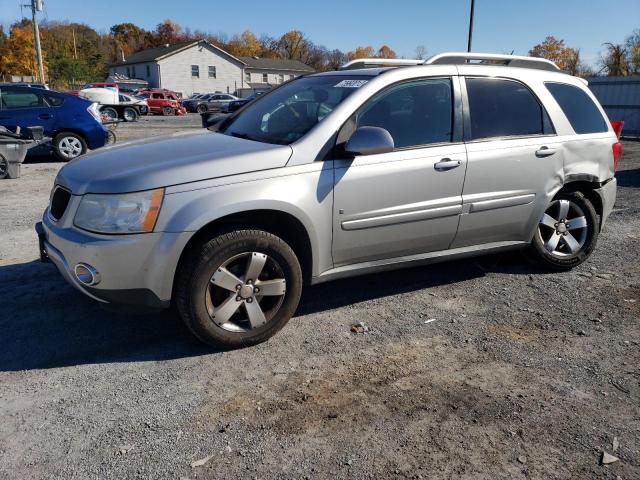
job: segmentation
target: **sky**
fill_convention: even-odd
[[[323,0],[319,1],[291,0],[242,0],[238,2],[206,0],[45,0],[45,9],[38,17],[43,20],[64,20],[85,23],[99,31],[108,31],[110,25],[129,21],[150,30],[164,19],[171,18],[185,28],[232,35],[248,29],[259,35],[279,36],[286,31],[294,29],[303,31],[314,43],[347,51],[359,46],[372,46],[376,49],[387,43],[399,56],[414,57],[417,45],[425,45],[428,55],[449,51],[466,51],[470,0]],[[640,0],[476,0],[472,51],[480,52],[524,54],[548,35],[565,40],[567,46],[580,49],[583,60],[596,66],[604,42],[620,43],[635,29],[640,27]],[[21,18],[20,6],[29,0],[0,0],[0,22],[6,26]],[[31,13],[25,8],[24,15]]]

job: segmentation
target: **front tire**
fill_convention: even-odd
[[[260,230],[240,230],[222,234],[197,246],[188,253],[178,273],[176,280],[176,304],[183,321],[197,338],[210,345],[223,345],[236,348],[258,344],[267,340],[281,329],[294,314],[299,302],[302,288],[302,274],[299,262],[291,247],[276,235]]]
[[[598,216],[591,202],[580,192],[558,194],[545,211],[534,236],[529,252],[529,258],[537,264],[549,269],[559,271],[567,271],[581,264],[589,257],[596,245],[599,232],[599,221]]]
[[[127,122],[133,122],[137,121],[138,117],[138,113],[137,112],[134,108],[130,107],[126,107],[123,111],[123,119]]]
[[[87,145],[83,137],[75,133],[69,132],[62,132],[53,139],[53,149],[56,156],[62,161],[69,161],[87,152]]]
[[[170,107],[166,106],[168,107],[163,107],[162,112],[164,116],[171,116],[175,114],[173,107]]]
[[[198,105],[196,110],[197,112],[197,113],[201,114],[207,111],[208,110],[208,106],[204,104],[199,104],[201,105]]]

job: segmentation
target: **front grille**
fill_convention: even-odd
[[[50,210],[50,214],[53,219],[57,221],[62,217],[67,207],[71,197],[71,193],[67,190],[59,186],[55,188],[51,201]]]

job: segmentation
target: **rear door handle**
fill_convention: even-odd
[[[438,162],[434,164],[434,169],[437,171],[445,171],[453,169],[458,167],[462,164],[460,160],[453,160],[449,158],[444,158]]]
[[[550,156],[555,154],[557,150],[554,148],[550,148],[546,146],[541,146],[535,153],[537,157],[545,157]]]
[[[50,119],[54,116],[48,113],[44,113],[39,115],[38,114],[38,118],[43,120]]]

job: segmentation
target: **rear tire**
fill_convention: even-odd
[[[258,344],[267,340],[281,329],[294,314],[299,302],[302,288],[302,272],[297,258],[290,246],[277,236],[261,230],[237,230],[217,236],[206,242],[199,244],[188,253],[179,270],[176,280],[176,305],[182,319],[195,336],[205,343],[212,345],[223,345],[236,348]]]
[[[201,104],[197,106],[197,113],[201,114],[207,111],[208,109],[207,105],[203,104]]]
[[[534,263],[548,269],[559,271],[567,271],[583,263],[591,254],[596,245],[599,232],[599,218],[591,202],[581,193],[581,192],[559,193],[552,201],[543,215],[527,253],[530,260]]]
[[[62,132],[53,139],[53,149],[56,156],[62,161],[70,161],[77,157],[86,153],[87,149],[87,145],[83,137],[73,132]]]
[[[137,112],[134,108],[130,107],[126,107],[123,111],[123,119],[127,122],[134,122],[138,120],[138,116],[139,116]]]
[[[169,116],[174,115],[175,112],[173,108],[171,107],[163,107],[162,112],[164,116]]]
[[[118,119],[118,113],[114,108],[110,107],[105,107],[100,110],[101,114],[107,117],[109,121],[117,121]]]
[[[9,171],[9,167],[8,162],[4,157],[0,156],[0,179],[4,179],[4,178],[8,177]]]

